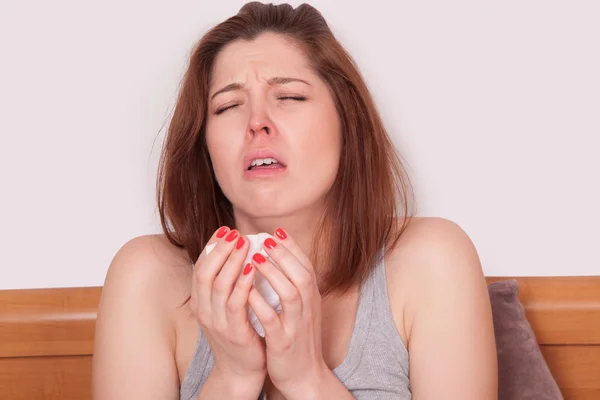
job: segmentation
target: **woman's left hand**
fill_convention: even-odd
[[[249,294],[249,303],[264,328],[266,345],[267,368],[271,383],[288,398],[296,398],[331,372],[323,359],[321,339],[321,298],[313,265],[307,256],[283,230],[279,229],[275,232],[276,239],[267,238],[263,244],[266,252],[279,267],[278,268],[259,254],[253,255],[253,263],[257,269],[267,280],[279,296],[283,311],[278,315],[254,287]]]

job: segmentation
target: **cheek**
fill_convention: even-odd
[[[220,181],[226,176],[231,173],[234,164],[233,160],[235,152],[231,138],[227,138],[225,135],[219,134],[220,131],[212,129],[207,129],[206,138],[207,146],[213,168],[218,181]]]
[[[312,124],[308,128],[309,135],[307,135],[307,147],[311,150],[305,155],[314,161],[316,155],[321,161],[319,164],[330,169],[334,166],[337,167],[341,150],[341,130],[339,120],[335,110],[325,113],[319,113],[319,117],[312,119]]]

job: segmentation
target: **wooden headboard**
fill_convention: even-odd
[[[91,369],[96,311],[101,291],[99,287],[82,288],[9,290],[0,291],[0,399],[22,400],[91,399]],[[566,399],[600,399],[600,276],[586,277],[517,278],[520,284],[520,297],[546,360]],[[508,278],[488,278],[489,282]]]

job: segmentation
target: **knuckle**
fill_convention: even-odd
[[[287,291],[281,295],[281,300],[288,303],[296,303],[300,301],[300,294],[298,290],[294,289]]]
[[[233,344],[237,346],[245,347],[250,343],[252,336],[249,335],[245,332],[240,331],[238,330],[230,339],[232,343]]]
[[[202,285],[209,284],[213,277],[204,270],[200,269],[195,274],[196,281],[198,285]]]
[[[283,340],[281,344],[283,350],[288,351],[286,350],[290,350],[293,346],[293,342],[290,340]]]
[[[225,280],[221,278],[217,278],[214,282],[213,286],[213,290],[218,293],[224,293],[228,291],[230,287],[230,283]]]
[[[253,286],[253,282],[251,280],[243,279],[238,279],[236,283],[235,282],[235,287],[239,289],[236,290],[242,290],[242,292],[247,292],[249,288],[250,288]]]
[[[235,345],[238,346],[243,347],[247,347],[250,343],[250,339],[249,341],[250,336],[246,335],[240,335],[242,334],[238,335],[232,340]]]
[[[226,305],[226,309],[228,313],[235,314],[240,313],[238,312],[242,311],[243,307],[240,303],[233,301],[229,301]]]
[[[214,331],[219,335],[223,337],[227,337],[229,332],[228,329],[227,324],[223,322],[217,321],[213,321],[213,325],[212,326]]]
[[[271,326],[276,322],[277,318],[277,314],[274,312],[269,312],[271,313],[267,313],[263,318],[263,323],[268,326]]]
[[[289,351],[293,347],[293,343],[289,340],[285,339],[282,339],[277,342],[274,346],[275,347],[277,352],[285,352]]]
[[[313,281],[310,275],[306,273],[307,274],[302,274],[297,280],[297,286],[302,289],[309,289],[312,287]]]

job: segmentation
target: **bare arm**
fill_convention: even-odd
[[[173,327],[169,319],[169,308],[172,302],[168,295],[169,278],[165,267],[155,253],[156,240],[151,237],[139,237],[125,244],[112,261],[105,283],[99,308],[97,321],[93,362],[93,399],[99,400],[123,398],[132,399],[178,399],[179,384],[173,349]]]
[[[181,300],[185,298],[185,287],[173,278],[179,263],[156,237],[147,236],[135,239],[124,245],[112,261],[103,290],[97,320],[93,366],[93,398],[97,400],[126,398],[131,399],[179,399],[179,383],[174,354],[175,339],[173,322],[171,317],[175,308],[181,306]],[[238,377],[228,375],[214,368],[202,388],[199,399],[205,400],[218,399],[254,399],[255,386],[262,387],[262,382],[244,381]]]
[[[228,375],[214,368],[208,378],[202,387],[198,397],[199,400],[255,400],[259,397],[256,394],[256,388],[262,386],[263,380],[257,381],[253,379],[246,381],[237,377]]]
[[[455,223],[441,219],[429,219],[416,224],[407,245],[410,261],[409,274],[417,289],[412,292],[407,303],[407,316],[410,316],[408,345],[410,361],[410,376],[412,392],[415,400],[444,399],[468,400],[497,399],[497,370],[496,351],[489,296],[477,253],[470,239]]]

